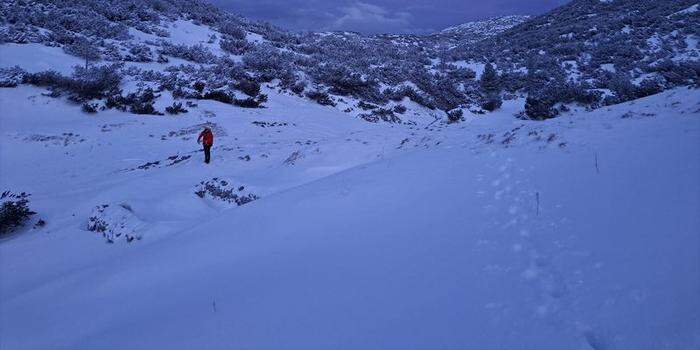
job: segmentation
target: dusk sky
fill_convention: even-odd
[[[348,30],[366,33],[430,33],[465,22],[503,15],[518,14],[540,14],[568,2],[568,0],[392,0],[366,0],[362,1],[348,0],[209,0],[214,4],[252,19],[267,21],[284,28],[297,31],[304,30],[318,31],[331,30]]]

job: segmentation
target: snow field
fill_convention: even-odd
[[[60,100],[45,98],[37,88],[0,89],[0,103],[5,111],[0,121],[0,183],[3,187],[32,193],[32,206],[49,225],[12,236],[0,242],[0,348],[54,349],[105,348],[318,349],[336,348],[389,349],[459,348],[500,349],[687,349],[699,346],[700,240],[700,146],[700,122],[697,90],[678,89],[629,103],[589,112],[579,111],[543,123],[513,119],[523,101],[508,101],[500,112],[454,125],[429,124],[433,118],[417,119],[418,126],[366,123],[340,112],[285,95],[273,95],[267,109],[244,110],[205,100],[180,116],[138,116],[108,111],[89,116]],[[127,204],[144,228],[141,241],[107,243],[100,234],[86,230],[88,216],[100,204]],[[216,177],[244,185],[262,198],[244,206],[222,207],[194,195],[196,184]],[[195,141],[197,128],[207,122],[218,128],[211,166],[203,165]],[[170,156],[192,156],[171,165]]]

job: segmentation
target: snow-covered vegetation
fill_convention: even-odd
[[[295,33],[228,13],[199,0],[13,0],[0,2],[0,303],[0,349],[596,349],[695,349],[700,347],[700,105],[697,1],[576,0],[540,17],[507,16],[453,27],[430,35],[365,35],[347,32]],[[204,164],[198,137],[205,127],[214,133],[211,164]]]
[[[270,83],[279,89],[302,96],[329,93],[329,99],[315,99],[321,103],[348,98],[384,105],[407,98],[428,108],[446,112],[456,108],[471,109],[493,104],[493,93],[482,90],[473,67],[487,63],[496,64],[501,89],[509,95],[549,95],[549,104],[576,103],[594,108],[645,96],[679,85],[698,84],[698,13],[684,10],[693,6],[690,0],[659,2],[618,1],[607,3],[591,0],[579,0],[537,18],[510,16],[458,26],[429,36],[401,35],[368,36],[345,32],[293,34],[267,24],[252,22],[202,2],[190,0],[152,1],[13,1],[2,2],[0,42],[33,46],[28,55],[43,56],[46,47],[65,52],[88,65],[103,62],[125,63],[119,73],[137,82],[149,83],[158,89],[171,91],[179,97],[212,98],[241,106],[257,108],[264,105],[266,97],[253,94],[244,88],[252,84]],[[2,65],[8,68],[27,57],[9,57]]]

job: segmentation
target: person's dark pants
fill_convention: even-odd
[[[211,145],[204,145],[203,147],[205,158],[205,163],[210,163]]]

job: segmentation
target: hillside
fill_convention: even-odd
[[[124,64],[113,68],[124,78],[152,85],[155,90],[172,92],[178,98],[213,99],[249,108],[264,106],[266,96],[259,96],[259,84],[267,84],[287,93],[325,105],[332,105],[352,116],[371,121],[402,122],[402,114],[392,110],[398,104],[410,100],[447,118],[446,112],[455,110],[483,113],[493,109],[492,100],[532,96],[548,110],[525,117],[537,119],[552,115],[563,105],[576,104],[593,108],[632,100],[678,86],[698,85],[698,15],[691,0],[677,0],[661,2],[615,1],[577,1],[530,20],[524,17],[510,16],[466,24],[428,36],[398,35],[365,36],[355,33],[291,33],[264,23],[257,23],[196,0],[173,0],[150,3],[112,0],[62,1],[45,0],[32,2],[14,0],[2,2],[0,36],[3,57],[0,86],[12,86],[22,82],[37,85],[62,85],[57,77],[30,77],[21,69],[26,63],[17,51],[37,57],[50,54],[52,60],[100,64],[111,63]],[[486,63],[496,64],[498,75],[487,92],[479,79]],[[79,100],[93,100],[97,97],[120,99],[118,90],[90,96],[77,96]],[[60,57],[62,53],[76,58]]]
[[[696,0],[655,1],[619,0],[610,1],[588,0],[575,0],[546,14],[508,29],[494,39],[452,49],[451,55],[459,59],[492,61],[507,73],[505,79],[513,83],[511,90],[524,88],[531,93],[549,95],[554,102],[570,102],[578,99],[569,97],[572,84],[579,89],[599,92],[603,104],[614,104],[657,93],[670,85],[697,84],[697,78],[700,71],[700,48],[697,44],[700,15],[692,9],[698,6]]]

